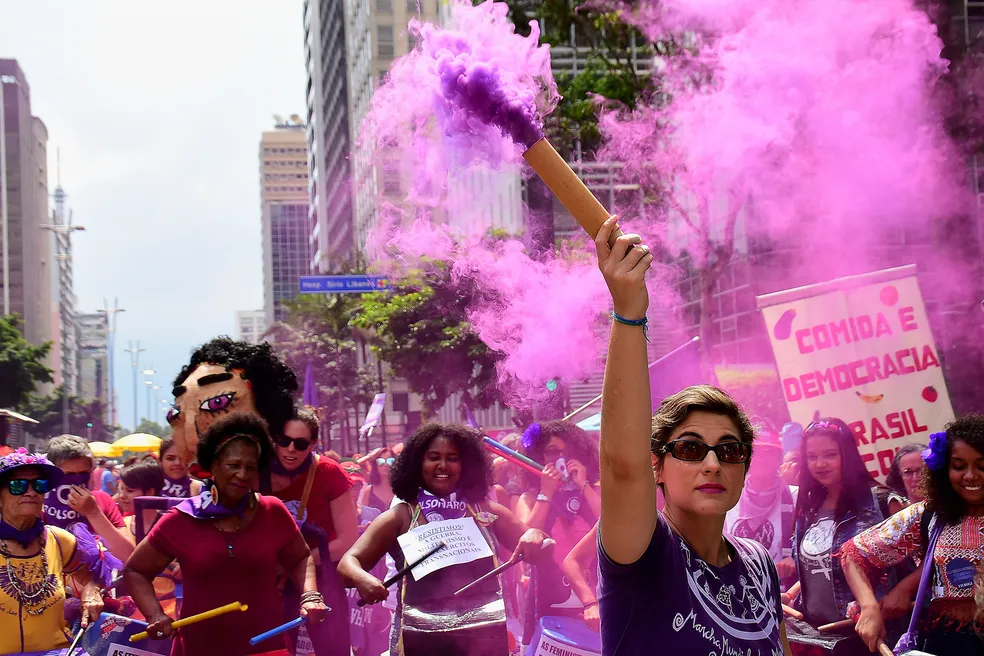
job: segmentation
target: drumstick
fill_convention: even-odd
[[[883,641],[879,641],[878,645],[878,649],[880,656],[895,656],[893,650]]]
[[[847,618],[849,619],[842,620],[828,624],[822,625],[818,627],[818,632],[826,632],[837,631],[844,628],[852,627],[856,624],[856,620],[852,618]]]
[[[235,611],[240,611],[244,612],[248,609],[247,605],[237,601],[211,610],[174,621],[171,625],[172,629],[177,629]],[[149,637],[148,633],[145,631],[132,635],[129,640],[131,643],[140,641]]]
[[[307,618],[299,617],[277,627],[254,637],[249,640],[250,645],[254,646],[259,643],[300,626]]]
[[[510,455],[500,451],[489,444],[485,444],[486,448],[497,456],[502,458],[505,460],[523,468],[532,473],[539,475],[542,471],[523,461]]]
[[[65,656],[71,656],[83,635],[86,629],[82,627],[73,640]]]
[[[414,568],[447,546],[444,542],[440,543],[417,560],[405,566],[389,579],[386,580],[383,584],[384,587],[388,588],[408,574]],[[360,599],[357,605],[361,607],[367,603],[364,599]]]
[[[793,608],[785,604],[782,604],[782,608],[785,613],[793,618],[798,620],[802,620],[804,616],[800,612]]]
[[[458,590],[454,593],[454,597],[486,580],[518,564],[523,561],[523,556],[519,552],[514,557],[509,559],[508,561],[476,579]]]
[[[498,442],[487,436],[483,436],[483,440],[485,444],[501,453],[512,457],[514,461],[518,461],[535,468],[542,473],[544,466],[538,463],[516,451]]]

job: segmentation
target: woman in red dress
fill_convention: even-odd
[[[283,623],[281,598],[277,588],[277,564],[290,574],[295,586],[302,591],[299,613],[314,625],[324,620],[327,611],[317,587],[314,562],[309,549],[288,510],[278,498],[257,495],[254,491],[261,463],[268,462],[273,452],[265,423],[253,414],[233,414],[213,424],[200,438],[197,449],[198,462],[212,474],[211,482],[200,495],[190,498],[164,515],[130,557],[123,577],[142,614],[149,619],[148,632],[153,639],[172,635],[172,619],[164,614],[151,583],[170,562],[178,560],[184,579],[183,618],[237,601],[249,606],[247,611],[227,614],[179,630],[173,643],[171,656],[238,656],[268,652],[285,653],[283,638],[273,638],[252,647],[248,640]]]

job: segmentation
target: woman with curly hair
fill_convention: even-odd
[[[271,426],[283,426],[293,411],[293,394],[298,388],[296,377],[292,370],[278,358],[268,343],[252,344],[227,337],[218,337],[199,347],[174,381],[174,403],[166,418],[173,431],[173,438],[178,454],[187,465],[194,464],[198,439],[215,420],[234,412],[249,412],[257,414]]]
[[[967,656],[984,654],[984,626],[976,616],[982,610],[975,602],[975,578],[984,558],[984,415],[975,414],[962,417],[948,425],[945,432],[932,434],[929,447],[921,453],[927,468],[923,473],[921,491],[925,501],[911,505],[878,525],[861,533],[843,547],[841,561],[848,582],[862,609],[856,631],[871,649],[885,637],[883,614],[872,590],[871,579],[882,571],[912,556],[925,560],[928,546],[931,553],[929,580],[921,584],[906,644],[899,644],[909,649],[918,648],[933,654],[962,654]],[[924,594],[929,603],[928,612],[923,611],[918,597]]]
[[[507,507],[487,500],[491,484],[491,466],[478,431],[458,425],[431,423],[421,427],[407,440],[390,473],[392,491],[403,502],[378,516],[339,563],[338,571],[366,602],[374,604],[387,598],[389,591],[370,571],[388,551],[402,568],[405,559],[396,538],[423,525],[450,520],[472,519],[491,548],[493,556],[441,568],[418,580],[410,574],[400,580],[390,644],[390,656],[499,656],[508,653],[505,608],[500,584],[495,577],[457,597],[454,592],[495,568],[498,543],[530,562],[537,560],[546,537],[542,531],[527,528]]]
[[[524,455],[545,466],[541,475],[525,471],[525,490],[517,500],[516,514],[528,527],[541,529],[557,543],[554,553],[554,566],[545,564],[534,571],[526,598],[526,615],[524,619],[524,638],[532,638],[535,622],[545,615],[579,616],[586,610],[571,586],[570,580],[562,572],[563,561],[578,542],[589,533],[600,516],[601,502],[597,445],[585,431],[567,420],[531,424],[523,434],[521,442]]]
[[[197,444],[197,460],[213,475],[202,494],[185,500],[165,514],[131,555],[124,571],[124,581],[148,623],[147,632],[153,640],[171,636],[173,619],[164,613],[152,582],[174,559],[181,565],[184,587],[181,615],[185,617],[238,601],[249,606],[245,612],[228,614],[180,629],[172,644],[171,656],[206,654],[217,656],[239,656],[273,651],[287,655],[281,639],[270,639],[254,646],[248,639],[282,624],[283,612],[277,583],[278,565],[286,571],[301,594],[299,613],[313,623],[324,621],[327,610],[318,591],[314,561],[305,541],[287,508],[277,497],[256,495],[253,488],[260,466],[269,462],[273,451],[265,422],[252,413],[235,413],[211,425]]]

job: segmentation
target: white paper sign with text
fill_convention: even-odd
[[[535,656],[598,656],[599,652],[580,647],[576,647],[560,643],[553,639],[545,635],[541,635],[535,652]]]
[[[942,430],[954,415],[929,321],[917,281],[914,265],[846,278],[757,297],[769,332],[787,406],[792,420],[807,426],[815,414],[843,419],[853,429],[858,448],[869,471],[884,482],[896,450],[907,443],[928,443],[930,433]]]
[[[407,532],[397,538],[407,564],[414,562],[435,548],[439,543],[444,542],[446,546],[416,567],[411,572],[415,580],[419,580],[432,572],[453,565],[468,563],[478,559],[492,556],[492,550],[473,517],[466,517],[461,519],[431,522]]]

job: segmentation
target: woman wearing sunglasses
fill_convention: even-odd
[[[275,456],[264,476],[262,489],[280,498],[294,516],[314,555],[318,573],[319,588],[327,606],[339,610],[330,614],[324,624],[306,626],[318,656],[340,655],[348,656],[350,651],[348,616],[345,612],[347,600],[344,588],[336,573],[337,562],[354,543],[358,535],[358,525],[354,503],[349,492],[352,482],[336,460],[313,453],[319,433],[319,420],[315,410],[308,408],[296,408],[275,440]],[[285,621],[295,618],[300,593],[289,585],[285,592]]]
[[[78,595],[83,607],[82,627],[97,619],[104,608],[98,586],[93,580],[87,567],[83,566],[74,535],[60,528],[45,525],[41,517],[44,495],[61,481],[64,473],[41,455],[30,455],[22,449],[0,459],[0,654],[56,650],[67,647],[72,637],[63,612],[66,595],[64,575],[72,573],[75,584],[81,587]]]
[[[364,488],[361,504],[378,510],[382,513],[389,509],[393,502],[394,494],[389,481],[391,471],[396,459],[394,454],[388,447],[383,447],[370,454],[369,461],[369,485]]]
[[[753,427],[736,402],[721,390],[708,386],[692,386],[664,399],[653,416],[647,363],[646,316],[649,301],[645,277],[654,257],[638,235],[622,235],[608,245],[618,225],[611,216],[595,236],[599,265],[615,303],[603,392],[600,459],[602,501],[599,546],[599,594],[603,656],[641,656],[653,653],[654,643],[665,653],[761,656],[789,653],[784,635],[778,574],[766,548],[750,540],[723,535],[725,515],[739,501],[752,452]],[[664,511],[657,511],[657,485],[665,498]],[[655,479],[651,455],[656,455]]]

